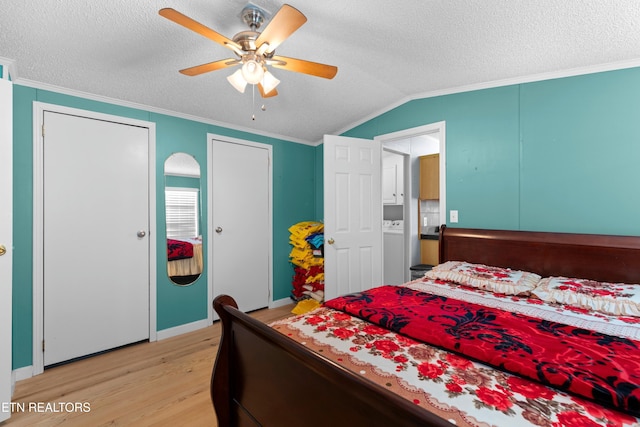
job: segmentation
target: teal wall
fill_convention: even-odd
[[[165,175],[164,178],[165,186],[168,187],[187,188],[192,189],[200,189],[200,179],[196,177],[189,177],[173,175]],[[189,191],[195,191],[191,190]]]
[[[165,159],[174,152],[185,152],[194,156],[201,166],[202,178],[202,201],[205,211],[207,204],[207,132],[271,145],[273,157],[273,276],[274,300],[283,299],[289,296],[293,271],[288,257],[290,252],[288,228],[296,222],[313,219],[316,211],[315,202],[316,148],[306,145],[229,129],[204,123],[62,94],[14,84],[14,231],[13,282],[13,369],[32,365],[33,315],[32,271],[33,231],[33,102],[37,101],[152,122],[156,124],[156,188],[157,236],[163,236],[165,228],[164,213],[164,180],[163,167]],[[207,300],[207,271],[191,286],[181,287],[173,285],[167,277],[166,250],[163,239],[157,239],[156,257],[157,261],[157,329],[162,330],[207,318],[208,305],[212,302]],[[238,260],[238,273],[245,274],[243,269],[251,261]],[[207,224],[204,220],[202,233],[207,236]]]
[[[446,120],[447,208],[459,210],[459,227],[640,235],[640,194],[637,189],[640,179],[640,102],[640,68],[634,68],[414,100],[391,110],[344,133],[348,136],[367,138]],[[32,339],[32,144],[32,101],[40,101],[149,121],[156,123],[157,235],[164,235],[162,162],[173,152],[184,151],[196,156],[203,169],[203,197],[206,197],[206,132],[269,144],[273,146],[274,300],[288,298],[292,272],[288,259],[290,249],[288,228],[299,221],[323,218],[322,191],[322,146],[313,147],[145,111],[78,98],[16,85],[14,91],[14,231],[13,335],[14,368],[31,365]],[[171,284],[166,276],[164,248],[160,240],[158,244],[157,322],[159,330],[206,318],[206,273],[192,286],[178,287]]]
[[[640,68],[531,84],[523,86],[521,97],[521,165],[520,184],[521,224],[528,229],[541,230],[584,231],[611,234],[640,235],[640,166]]]
[[[447,210],[459,210],[459,223],[449,225],[458,227],[632,235],[640,235],[640,166],[640,67],[414,100],[391,110],[344,133],[345,136],[367,138],[446,120],[446,162]],[[318,164],[317,187],[321,192],[321,164]],[[317,212],[322,213],[322,200],[318,198]]]

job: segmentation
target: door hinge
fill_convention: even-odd
[[[41,131],[42,137],[46,136],[45,135],[45,128],[44,124],[42,124]]]
[[[45,350],[45,342],[46,341],[42,340],[42,352],[46,351]]]

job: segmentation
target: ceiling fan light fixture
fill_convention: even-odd
[[[274,90],[280,82],[280,80],[276,78],[273,74],[268,71],[264,71],[264,76],[262,82],[262,86],[265,94],[267,94]]]
[[[247,83],[254,84],[260,83],[263,80],[264,72],[262,65],[254,59],[250,59],[245,61],[241,69],[242,75]]]
[[[257,61],[253,59],[248,59],[242,66],[242,77],[249,83],[253,85],[257,84],[261,82],[264,75],[264,71],[261,64]]]
[[[227,77],[227,79],[232,86],[241,93],[244,93],[247,83],[243,76],[242,70],[238,69],[231,75]]]

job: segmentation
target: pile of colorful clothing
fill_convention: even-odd
[[[321,303],[324,299],[324,226],[321,222],[307,221],[295,224],[289,228],[290,236],[290,243],[293,247],[290,253],[290,261],[294,266],[294,276],[292,282],[293,288],[291,294],[291,298],[296,301],[311,298]]]

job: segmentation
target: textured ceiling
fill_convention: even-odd
[[[225,79],[233,70],[221,70],[194,77],[183,76],[177,70],[235,55],[231,51],[158,15],[159,8],[171,7],[230,38],[247,28],[239,16],[247,0],[118,0],[100,1],[74,0],[3,0],[0,4],[0,62],[8,63],[15,83],[76,91],[185,115],[227,126],[314,144],[325,134],[337,133],[381,111],[418,96],[503,81],[508,82],[535,75],[614,64],[628,66],[640,60],[640,3],[636,0],[409,0],[393,2],[386,0],[292,0],[288,2],[306,15],[309,21],[277,48],[276,54],[339,66],[338,74],[333,81],[277,69],[271,71],[281,80],[278,97],[263,100],[248,87],[244,95],[235,91]],[[274,13],[282,4],[274,0],[256,0],[252,3]]]

